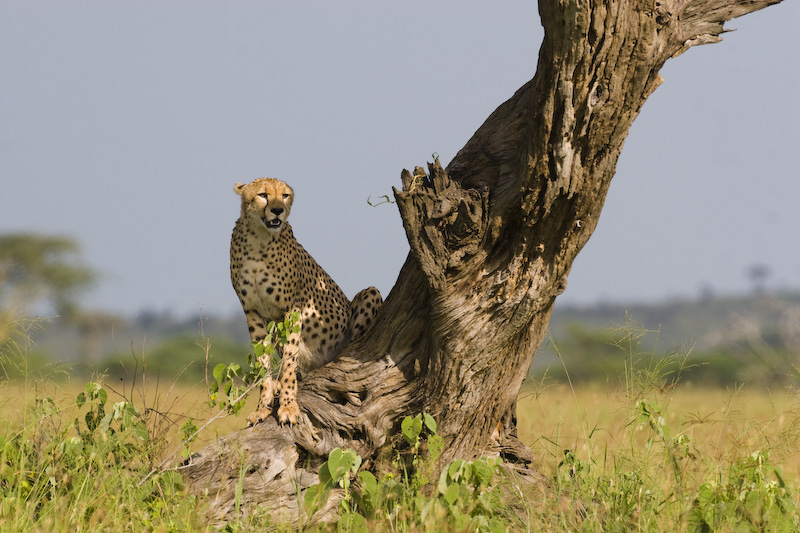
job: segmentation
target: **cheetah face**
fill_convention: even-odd
[[[293,190],[286,184],[278,180],[270,178],[259,178],[248,184],[238,183],[234,186],[234,191],[239,194],[242,200],[241,217],[245,219],[255,228],[266,231],[273,236],[277,236],[283,228],[290,212],[293,199]]]

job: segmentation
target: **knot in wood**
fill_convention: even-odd
[[[672,20],[673,16],[672,12],[669,9],[667,0],[661,1],[656,1],[654,11],[656,23],[660,26],[666,26],[670,24]]]
[[[556,284],[554,290],[554,296],[557,296],[561,294],[566,290],[567,286],[567,274],[563,274]]]
[[[592,87],[589,95],[588,102],[590,109],[595,107],[605,102],[607,98],[609,93],[605,82],[601,83],[596,82]]]

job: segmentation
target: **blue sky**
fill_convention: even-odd
[[[173,0],[169,2],[0,1],[0,232],[31,231],[72,235],[81,243],[87,262],[103,274],[102,282],[83,299],[87,307],[132,313],[145,308],[183,313],[239,311],[228,273],[228,240],[240,206],[232,184],[267,175],[287,181],[297,192],[291,222],[300,241],[351,297],[362,287],[376,285],[387,295],[409,250],[395,205],[367,205],[399,183],[400,169],[424,165],[435,151],[446,164],[490,113],[533,75],[542,34],[535,2],[408,2],[284,3],[246,1],[231,3]],[[750,290],[747,269],[755,263],[771,267],[770,286],[800,289],[800,240],[795,219],[800,203],[798,67],[800,4],[787,2],[731,22],[723,43],[693,48],[661,70],[666,81],[649,99],[629,134],[597,231],[576,261],[562,302],[583,303],[693,296],[705,288],[720,294]]]

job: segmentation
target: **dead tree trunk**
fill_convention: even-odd
[[[246,503],[264,503],[278,512],[296,513],[298,491],[315,482],[318,465],[333,447],[353,448],[372,465],[391,444],[403,416],[424,411],[434,414],[446,443],[443,461],[495,453],[523,463],[531,462],[530,451],[515,436],[515,400],[547,327],[555,298],[565,290],[571,264],[594,230],[627,133],[645,100],[663,81],[658,73],[665,61],[696,45],[719,42],[724,22],[778,2],[766,0],[622,0],[599,2],[561,1],[539,3],[545,33],[535,77],[491,115],[444,171],[437,163],[402,174],[402,191],[394,190],[411,251],[373,329],[365,339],[344,349],[339,359],[305,377],[298,394],[304,421],[291,428],[280,428],[273,420],[230,436],[194,456],[182,472],[194,492],[208,494],[218,517],[231,511],[240,465],[245,464],[243,486]]]

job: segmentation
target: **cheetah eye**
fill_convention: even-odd
[[[263,193],[259,193],[258,196],[265,199],[268,199],[268,195],[269,194],[261,192]]]
[[[285,199],[289,198],[290,194],[286,193],[285,192],[282,196],[284,200]]]

